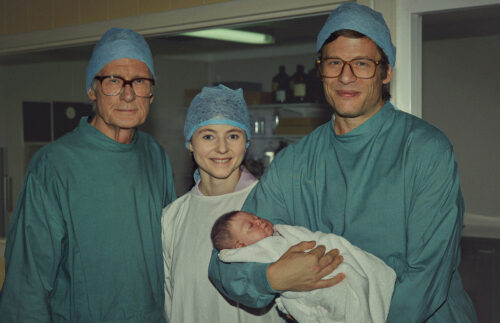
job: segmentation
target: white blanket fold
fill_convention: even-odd
[[[298,292],[288,291],[283,293],[276,300],[279,309],[283,312],[290,315],[299,322],[303,323],[316,322],[342,322],[351,323],[365,322],[382,323],[386,321],[396,278],[395,272],[377,257],[354,246],[344,238],[333,234],[327,234],[320,232],[313,232],[303,227],[276,224],[274,228],[279,234],[262,240],[244,248],[220,250],[219,257],[223,262],[255,262],[268,263],[277,261],[290,247],[302,241],[316,241],[318,245],[324,245],[328,251],[337,247],[344,258],[343,263],[331,274],[324,278],[329,278],[341,272],[347,277],[340,283],[332,287],[305,292]]]

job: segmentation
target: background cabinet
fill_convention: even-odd
[[[480,323],[491,323],[500,322],[500,280],[499,276],[500,272],[500,239],[479,238],[469,237],[463,237],[461,241],[462,255],[462,260],[459,269],[462,279],[464,287],[469,294],[476,309]]]

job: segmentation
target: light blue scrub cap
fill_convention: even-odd
[[[86,91],[88,91],[94,78],[105,65],[114,60],[122,58],[126,58],[135,59],[145,63],[154,77],[154,68],[152,56],[149,46],[143,37],[139,34],[129,29],[119,28],[111,28],[105,32],[94,48],[93,52],[86,71]]]
[[[392,43],[390,32],[381,13],[377,12],[366,6],[355,3],[347,3],[341,5],[332,11],[318,35],[316,47],[316,51],[319,52],[324,44],[331,34],[339,30],[347,29],[356,31],[365,35],[371,39],[381,48],[388,58],[392,68],[394,68],[396,56],[396,49]]]
[[[246,103],[245,102],[242,89],[233,90],[221,84],[213,87],[204,87],[200,93],[195,96],[191,102],[187,112],[184,128],[184,134],[186,141],[186,148],[189,148],[189,142],[194,132],[200,127],[211,124],[222,124],[235,126],[245,131],[247,139],[247,148],[251,137],[250,126],[250,121]]]

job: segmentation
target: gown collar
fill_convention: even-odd
[[[378,112],[377,112],[371,117],[359,126],[353,130],[345,134],[341,135],[337,135],[334,130],[334,120],[335,116],[333,116],[330,125],[331,130],[335,139],[341,142],[350,142],[362,139],[366,137],[379,131],[382,126],[386,123],[394,111],[394,106],[388,100]]]
[[[84,136],[91,144],[99,147],[106,150],[113,151],[130,151],[134,149],[139,135],[137,130],[135,131],[134,136],[130,144],[125,144],[119,143],[112,139],[107,136],[89,123],[89,117],[82,117],[76,130],[77,131],[84,135]]]

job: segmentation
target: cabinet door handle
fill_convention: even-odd
[[[486,254],[490,255],[491,254],[495,254],[495,250],[496,251],[493,247],[492,249],[478,249],[477,252],[482,254]]]

